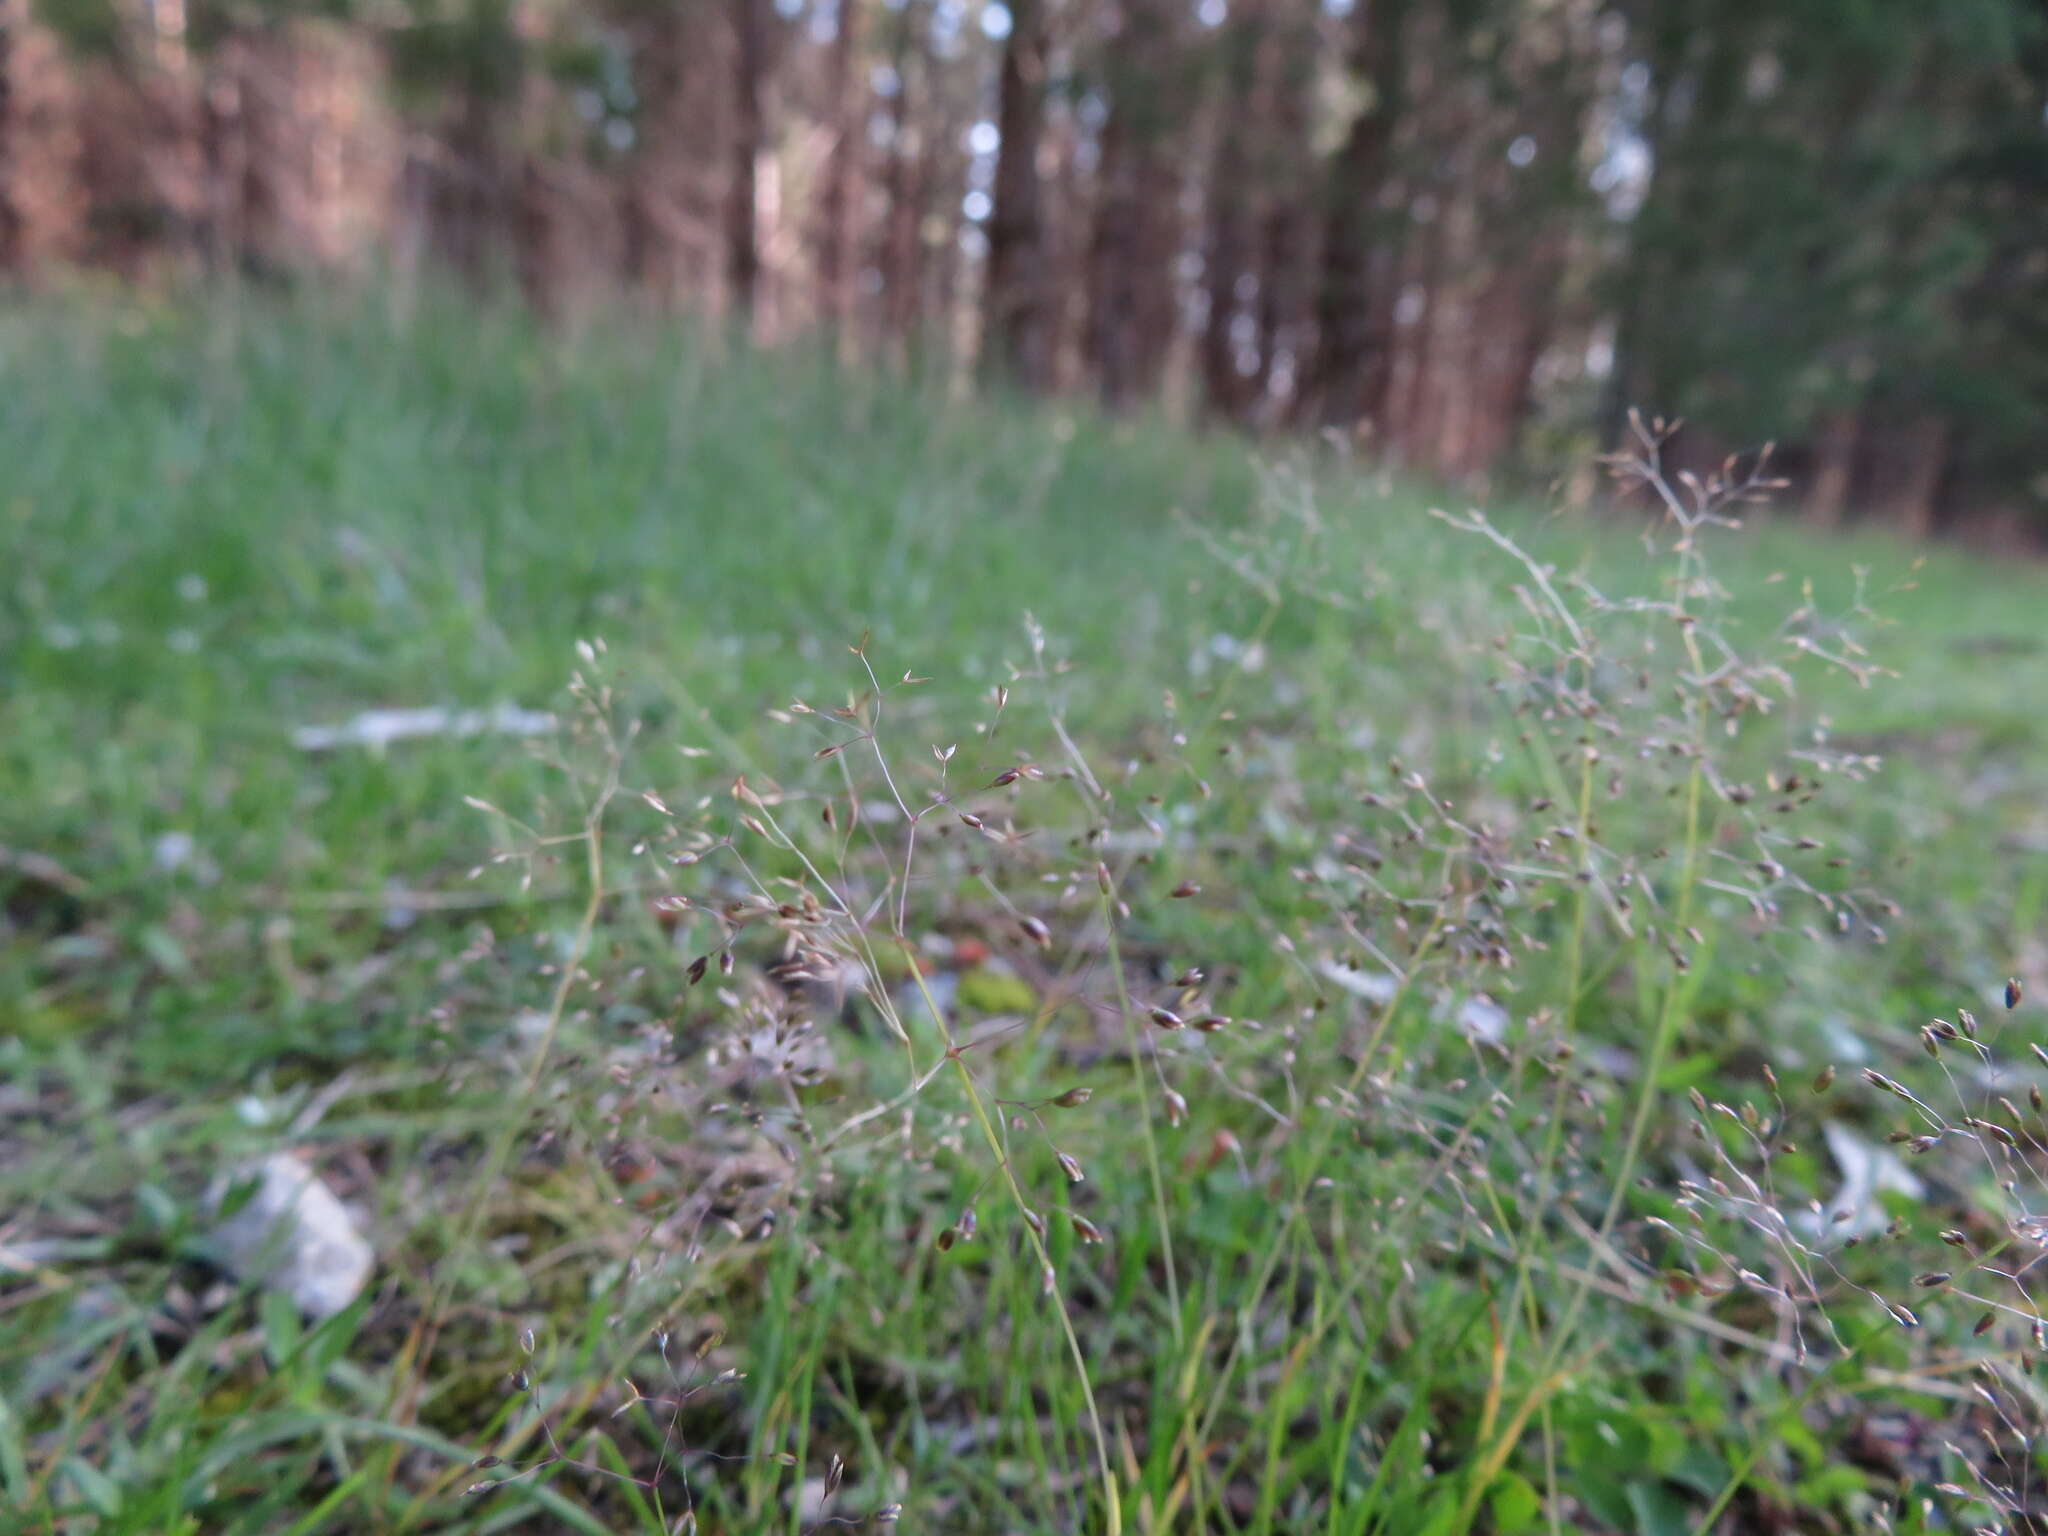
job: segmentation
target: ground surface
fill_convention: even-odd
[[[925,386],[617,332],[549,343],[507,317],[62,308],[0,322],[0,1488],[39,1530],[203,1531],[808,1529],[822,1517],[949,1531],[1108,1529],[1150,1530],[1929,1529],[2030,1517],[2025,1282],[2002,1276],[2033,1177],[2020,1124],[2038,1004],[1996,1005],[2009,974],[2048,994],[2044,572],[1771,525],[1714,533],[1715,636],[1805,672],[1693,687],[1669,615],[1590,610],[1584,591],[1670,600],[1671,533],[1501,509],[1495,520],[1555,572],[1558,603],[1506,550],[1350,468],[1070,411],[950,405]],[[205,1189],[225,1168],[283,1146],[304,1150],[375,1235],[380,1267],[362,1301],[317,1329],[208,1262]],[[1890,1195],[1902,1231],[1849,1250],[1792,1218],[1882,1164],[1903,1103],[1857,1080],[1862,1066],[1948,1090],[1915,1197]],[[562,729],[320,744],[297,733],[407,708],[553,713]],[[1921,1026],[1965,1006],[2003,1030],[1996,1081],[1922,1058]],[[1575,651],[1561,602],[1612,649]],[[1981,1360],[1998,1410],[1967,1397]],[[2008,1149],[1961,1117],[2011,1124]]]

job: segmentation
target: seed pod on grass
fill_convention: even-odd
[[[1153,1024],[1163,1030],[1175,1030],[1182,1027],[1184,1021],[1173,1011],[1163,1007],[1153,1007],[1148,1012],[1148,1016]]]
[[[1084,1180],[1085,1174],[1078,1160],[1063,1151],[1055,1155],[1062,1171],[1071,1183],[1078,1183]]]
[[[1973,1337],[1980,1337],[1991,1329],[1996,1323],[1995,1313],[1987,1312],[1982,1315],[1973,1328]]]
[[[1975,1117],[1965,1117],[1965,1123],[1973,1129],[1986,1133],[2009,1148],[2017,1148],[2017,1138],[2006,1128],[1998,1124]]]
[[[1162,1095],[1169,1126],[1177,1127],[1183,1123],[1187,1114],[1187,1103],[1184,1097],[1176,1091],[1169,1088],[1163,1090]]]
[[[1078,1107],[1086,1103],[1092,1095],[1092,1090],[1084,1086],[1070,1089],[1057,1096],[1051,1101],[1053,1105],[1063,1108],[1071,1108]]]
[[[1077,1234],[1084,1243],[1099,1244],[1105,1241],[1104,1233],[1089,1219],[1077,1213],[1069,1212],[1070,1220]]]
[[[1917,1286],[1923,1288],[1932,1288],[1947,1284],[1952,1276],[1947,1272],[1928,1272],[1916,1276],[1913,1283]]]
[[[2023,988],[2020,981],[2016,976],[2007,980],[2004,991],[2004,998],[2006,1009],[2011,1010],[2017,1007],[2023,996]]]

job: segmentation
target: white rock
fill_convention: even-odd
[[[228,1271],[286,1294],[306,1315],[320,1320],[342,1311],[359,1294],[373,1269],[374,1255],[343,1203],[298,1156],[281,1151],[217,1181],[207,1201],[217,1211],[232,1191],[240,1195],[252,1179],[256,1187],[208,1236],[215,1255]]]

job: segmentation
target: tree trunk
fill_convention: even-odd
[[[20,172],[21,147],[14,77],[18,44],[28,15],[25,0],[0,0],[0,277],[12,276],[23,266],[25,250],[25,219],[20,207],[18,179]]]
[[[621,265],[629,288],[664,306],[677,300],[682,266],[679,234],[689,202],[686,178],[679,174],[678,147],[695,137],[684,114],[688,109],[685,59],[692,48],[707,48],[708,40],[684,18],[662,18],[634,32],[632,37],[635,83],[642,101],[639,128],[625,172],[621,216]]]
[[[244,215],[245,187],[250,172],[244,93],[245,65],[238,39],[230,39],[217,46],[207,63],[202,82],[201,123],[204,176],[203,204],[208,266],[218,276],[229,275],[242,267],[248,244]]]
[[[1325,228],[1316,302],[1316,350],[1303,390],[1303,406],[1324,425],[1352,428],[1363,422],[1377,424],[1385,411],[1391,372],[1393,302],[1385,291],[1396,275],[1391,236],[1378,212],[1380,200],[1391,171],[1394,133],[1402,104],[1404,0],[1359,0],[1354,13],[1351,74],[1368,95],[1333,160],[1325,198]]]
[[[859,0],[837,0],[835,27],[826,64],[827,108],[833,128],[832,146],[825,167],[817,221],[819,311],[829,346],[837,348],[851,312],[853,242],[851,224],[854,186],[859,175],[864,116],[857,105],[864,97],[855,91],[853,65],[857,49],[860,14]]]
[[[1256,176],[1268,195],[1261,237],[1256,336],[1255,407],[1263,424],[1270,426],[1300,389],[1303,348],[1310,325],[1314,286],[1308,267],[1313,229],[1308,207],[1315,193],[1309,147],[1319,36],[1307,7],[1285,7],[1266,50],[1268,83],[1255,131],[1260,151]]]
[[[766,38],[760,0],[730,0],[730,17],[734,35],[734,126],[726,223],[728,300],[743,324],[750,324],[758,296],[760,261],[757,225],[758,195],[758,161],[763,145],[762,77],[765,69]]]
[[[892,60],[897,88],[890,100],[889,153],[885,171],[886,213],[881,264],[884,290],[884,322],[888,336],[906,361],[922,307],[924,184],[911,106],[914,77],[922,60],[921,32],[922,10],[915,0],[911,0],[900,11]]]
[[[1813,465],[1805,497],[1805,509],[1808,520],[1818,526],[1833,527],[1844,521],[1851,493],[1860,437],[1860,419],[1854,407],[1830,412],[1819,422],[1812,447]]]
[[[1243,125],[1246,114],[1255,109],[1258,55],[1264,24],[1263,11],[1255,10],[1217,40],[1227,51],[1216,115],[1216,140],[1208,187],[1207,231],[1204,250],[1205,320],[1198,351],[1208,413],[1219,419],[1234,421],[1241,417],[1246,406],[1247,383],[1234,330],[1241,312],[1240,288],[1250,265],[1251,232],[1256,214],[1252,159]]]
[[[990,222],[983,324],[985,370],[1008,377],[1028,390],[1043,391],[1051,385],[1052,354],[1047,305],[1042,199],[1038,162],[1045,112],[1047,34],[1043,0],[1013,0],[1009,7],[1012,26],[1001,59],[998,112],[999,144]]]
[[[1184,62],[1175,56],[1172,6],[1165,0],[1127,0],[1122,25],[1104,52],[1110,106],[1100,139],[1099,188],[1089,272],[1089,351],[1103,400],[1112,409],[1125,409],[1157,391],[1178,318],[1171,265],[1178,243],[1179,166],[1168,142],[1168,128],[1178,126],[1172,89]]]
[[[1926,538],[1936,530],[1941,490],[1949,468],[1950,424],[1942,417],[1926,414],[1914,418],[1899,436],[1899,471],[1887,509],[1890,522],[1902,533],[1913,538]]]

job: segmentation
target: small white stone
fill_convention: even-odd
[[[239,1193],[252,1180],[256,1187],[210,1234],[210,1244],[223,1267],[285,1294],[308,1316],[320,1320],[342,1311],[361,1292],[373,1268],[374,1255],[343,1203],[298,1156],[281,1151],[217,1180],[207,1199],[210,1207],[218,1211],[232,1190]]]

